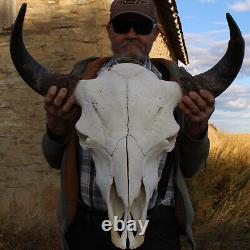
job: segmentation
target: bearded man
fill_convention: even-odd
[[[180,249],[179,236],[185,234],[195,249],[195,245],[192,236],[191,226],[193,219],[193,211],[184,178],[193,176],[199,169],[207,158],[209,150],[209,142],[207,134],[208,121],[214,110],[215,99],[209,91],[202,90],[198,92],[190,92],[182,98],[174,112],[175,118],[179,125],[180,129],[175,149],[170,153],[163,153],[159,168],[159,184],[152,195],[148,208],[149,223],[145,235],[145,242],[137,249],[146,250],[175,250]],[[91,79],[99,75],[102,71],[106,70],[125,58],[133,59],[155,74],[161,80],[171,80],[177,74],[172,70],[170,61],[150,61],[149,54],[153,44],[160,31],[156,10],[152,0],[132,1],[115,0],[111,5],[109,22],[106,28],[112,47],[113,54],[112,58],[99,59],[89,58],[75,65],[74,72],[83,75],[82,79]],[[63,218],[63,228],[64,248],[72,250],[83,249],[96,250],[102,249],[106,250],[119,249],[112,244],[109,233],[102,230],[101,225],[102,221],[108,218],[107,211],[107,206],[96,183],[95,166],[90,154],[79,146],[77,150],[79,187],[79,194],[77,198],[77,207],[73,218]],[[47,115],[47,131],[44,136],[42,145],[45,156],[51,166],[62,170],[62,175],[66,174],[61,167],[66,147],[69,141],[80,111],[76,103],[76,97],[73,95],[66,99],[67,89],[63,88],[59,91],[54,85],[48,89],[44,104]],[[68,205],[62,201],[60,211],[64,211]],[[61,212],[61,216],[66,217],[65,213]]]

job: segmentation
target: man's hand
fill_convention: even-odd
[[[208,126],[208,121],[215,109],[215,99],[213,95],[207,90],[202,89],[199,93],[197,93],[192,91],[187,94],[189,95],[184,96],[180,102],[179,102],[178,106],[186,116],[187,120],[185,127],[189,135],[194,138],[197,139],[201,138],[204,134]]]
[[[48,91],[44,103],[44,108],[47,114],[47,126],[51,133],[56,136],[66,136],[68,129],[71,129],[75,124],[79,117],[81,112],[81,108],[76,105],[76,97],[73,95],[66,100],[67,90],[66,88],[62,88],[57,94],[57,86],[51,86]]]

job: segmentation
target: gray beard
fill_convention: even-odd
[[[119,58],[128,58],[133,60],[136,61],[140,62],[141,64],[145,63],[146,60],[148,56],[140,55],[141,54],[129,53],[123,53],[119,55]]]
[[[148,57],[149,52],[145,51],[142,47],[140,43],[139,44],[137,40],[126,40],[125,42],[120,45],[120,48],[126,47],[126,46],[131,44],[136,46],[139,50],[137,53],[130,53],[125,51],[121,52],[113,50],[113,51],[115,58],[119,59],[120,58],[127,58],[140,62],[142,64],[144,64]]]

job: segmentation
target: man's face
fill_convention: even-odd
[[[134,59],[139,61],[143,63],[148,56],[151,50],[154,41],[159,33],[160,29],[159,24],[154,25],[151,33],[147,34],[138,34],[141,33],[136,31],[132,26],[129,31],[123,34],[116,32],[113,24],[107,26],[108,35],[111,42],[112,47],[113,55],[118,58],[124,57]],[[151,21],[145,17],[137,14],[129,13],[118,16],[113,21],[118,23],[117,27],[123,26],[124,23],[129,23],[134,22],[140,25],[144,27],[146,25]]]

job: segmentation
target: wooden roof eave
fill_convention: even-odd
[[[180,19],[178,15],[177,5],[176,4],[175,0],[154,0],[160,21],[162,27],[163,35],[170,43],[173,47],[177,59],[186,65],[190,62],[189,61],[186,47],[183,33]]]

